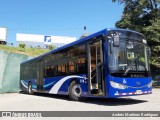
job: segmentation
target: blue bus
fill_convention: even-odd
[[[150,52],[147,42],[144,35],[140,33],[131,30],[125,29],[108,29],[108,28],[88,36],[56,49],[44,54],[21,63],[20,72],[20,89],[31,94],[36,92],[53,94],[57,94],[68,95],[71,99],[76,101],[81,100],[86,97],[112,98],[137,95],[150,94],[152,93],[152,81],[149,62]]]

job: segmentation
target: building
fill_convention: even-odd
[[[29,34],[25,34],[17,33],[16,36],[16,40],[18,44],[22,43],[26,44],[27,47],[34,47],[34,48],[36,47],[45,48],[49,45],[53,45],[57,47],[59,47],[67,44],[72,42],[76,40],[76,37],[69,37],[59,36],[43,35]]]
[[[7,28],[0,28],[0,44],[6,44],[7,42]]]

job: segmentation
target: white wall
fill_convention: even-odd
[[[43,42],[45,44],[49,44],[50,42],[53,43],[70,43],[76,40],[76,37],[69,37],[57,36],[43,35],[28,34],[23,34],[17,33],[16,36],[16,41],[19,42],[24,42],[22,41],[29,42]]]
[[[0,41],[6,41],[7,37],[7,28],[0,28]]]

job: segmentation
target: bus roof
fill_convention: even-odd
[[[104,35],[106,35],[108,31],[126,31],[142,35],[143,37],[144,35],[138,32],[131,30],[127,29],[113,28],[107,28],[105,29],[104,29],[100,31],[95,33],[83,38],[77,40],[73,42],[58,48],[50,51],[41,55],[38,56],[25,61],[21,63],[21,64],[34,60],[38,59],[49,54],[55,53],[56,52],[70,47],[83,42],[88,40],[97,36]]]

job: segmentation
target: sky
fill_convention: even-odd
[[[122,13],[123,9],[123,5],[121,4],[116,3],[112,3],[112,0],[0,0],[0,27],[4,27],[8,29],[7,38],[7,42],[10,43],[16,44],[16,33],[37,34],[43,35],[64,36],[76,37],[78,39],[84,32],[93,33],[94,33],[106,28],[115,28],[115,25],[116,21],[120,20]],[[83,30],[84,26],[87,26],[87,31]]]

